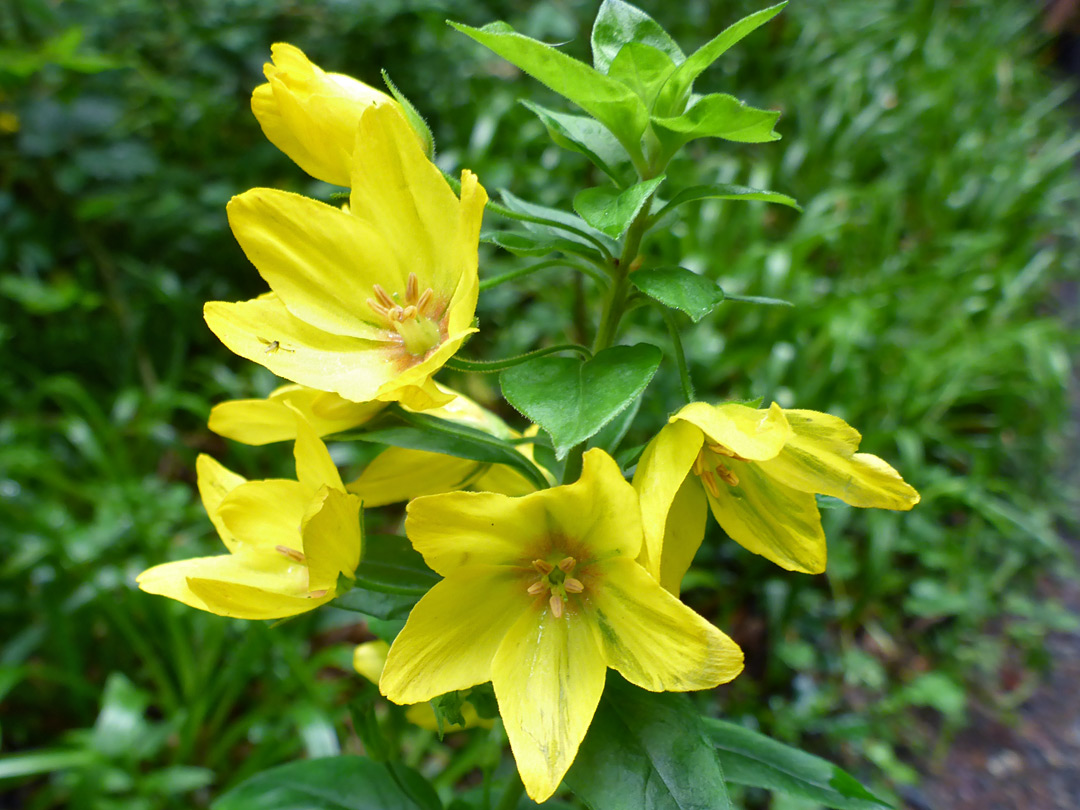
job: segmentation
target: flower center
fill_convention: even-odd
[[[735,472],[716,456],[732,460],[745,462],[747,460],[725,446],[718,443],[707,442],[699,452],[694,462],[693,469],[694,474],[698,475],[705,487],[713,497],[719,497],[720,491],[717,478],[732,487],[739,485],[739,479]]]
[[[437,305],[432,287],[420,292],[416,273],[410,273],[407,281],[403,307],[398,301],[398,294],[391,296],[379,283],[372,286],[376,298],[368,298],[366,304],[387,326],[398,334],[406,351],[413,356],[422,356],[440,343],[440,329],[435,319]]]
[[[548,602],[553,615],[557,618],[562,618],[568,593],[579,594],[584,591],[583,583],[570,575],[576,566],[576,559],[567,555],[556,565],[542,559],[533,560],[532,566],[540,576],[528,587],[527,592],[533,597],[550,591]]]

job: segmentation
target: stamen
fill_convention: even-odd
[[[549,603],[552,613],[556,619],[561,618],[563,613],[563,602],[561,597],[556,593],[552,593]]]
[[[545,560],[537,559],[532,562],[532,566],[543,575],[547,575],[554,569],[553,565]]]
[[[701,479],[706,488],[713,497],[719,497],[720,493],[719,487],[713,474],[711,471],[705,471],[700,476]]]
[[[693,465],[693,473],[700,476],[705,470],[704,452],[699,451],[699,453],[695,458]]]
[[[300,563],[304,562],[305,556],[302,552],[282,545],[275,546],[276,551],[293,560]]]
[[[415,305],[410,304],[402,310],[402,315],[400,320],[407,320],[416,317],[417,313],[417,309]]]
[[[434,298],[434,293],[431,288],[427,288],[420,296],[416,303],[417,310],[422,314],[426,314],[425,310],[428,305]]]
[[[723,445],[718,443],[706,443],[709,450],[716,454],[725,456],[731,458],[735,457],[736,454],[731,450]]]
[[[739,480],[736,474],[722,464],[717,466],[716,473],[724,482],[730,486],[738,486]]]
[[[366,303],[375,314],[385,319],[389,319],[389,310],[384,306],[378,303],[373,298],[368,298]]]
[[[571,572],[576,564],[576,560],[572,557],[568,556],[561,560],[558,565],[559,569],[566,573]]]
[[[578,579],[571,577],[567,577],[563,584],[566,591],[570,593],[580,593],[584,591],[584,585]]]
[[[418,283],[418,278],[414,272],[410,272],[407,281],[405,297],[406,303],[410,304],[414,304],[417,300],[419,292]]]
[[[379,284],[375,284],[373,287],[376,296],[383,305],[389,309],[395,307],[396,303],[392,297]]]
[[[538,595],[546,590],[548,586],[543,580],[539,580],[528,587],[527,591],[528,594],[534,596]]]

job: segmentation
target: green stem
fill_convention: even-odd
[[[524,363],[530,360],[547,355],[568,351],[576,352],[588,359],[592,359],[592,353],[587,347],[576,344],[561,344],[553,346],[546,347],[509,358],[489,361],[472,360],[455,356],[446,361],[444,365],[448,369],[464,372],[487,373],[495,373]]]
[[[664,307],[659,307],[667,325],[670,337],[674,348],[674,352],[684,396],[688,404],[694,401],[695,395],[693,384],[690,375],[675,315],[672,311]]]
[[[524,791],[524,786],[515,769],[512,775],[510,783],[508,784],[494,810],[513,810],[517,807],[522,795]]]
[[[619,323],[624,312],[630,287],[628,277],[631,267],[638,256],[641,242],[651,223],[648,213],[651,202],[651,196],[628,229],[621,255],[614,267],[613,282],[603,308],[600,327],[598,329],[593,348],[594,354],[612,345],[616,337]]]
[[[526,276],[543,269],[554,266],[569,267],[587,275],[606,287],[608,280],[606,276],[594,268],[568,261],[562,258],[556,258],[543,261],[496,276],[480,280],[479,291],[483,292],[507,282]]]

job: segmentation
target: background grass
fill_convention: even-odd
[[[333,189],[308,178],[263,139],[247,105],[272,41],[290,40],[323,66],[377,83],[384,67],[434,126],[444,168],[472,167],[487,186],[563,207],[580,187],[604,182],[581,157],[553,147],[518,97],[558,106],[555,96],[443,25],[447,16],[474,25],[501,18],[584,59],[593,4],[574,2],[342,2],[113,0],[106,17],[98,3],[30,1],[0,5],[0,626],[0,730],[6,759],[0,758],[0,807],[191,808],[272,762],[354,746],[343,704],[363,687],[349,673],[350,646],[365,632],[331,609],[274,628],[211,617],[134,590],[134,575],[151,563],[213,551],[217,542],[192,492],[195,454],[207,451],[249,475],[288,474],[288,453],[228,446],[204,429],[210,403],[269,390],[274,380],[228,353],[201,323],[203,301],[253,296],[262,284],[228,233],[223,206],[232,194],[263,184],[326,198]],[[778,19],[727,54],[698,84],[783,110],[778,144],[696,143],[671,173],[672,186],[717,180],[769,187],[798,197],[804,214],[758,204],[702,203],[646,246],[651,257],[706,272],[730,292],[787,298],[794,309],[728,304],[684,335],[701,397],[764,398],[838,413],[864,432],[864,449],[891,459],[924,496],[910,515],[827,510],[828,575],[795,578],[711,535],[687,584],[691,604],[731,632],[749,653],[749,671],[727,690],[723,709],[894,785],[909,781],[975,704],[1006,712],[1026,696],[1031,672],[1049,663],[1045,634],[1070,618],[1036,591],[1040,578],[1069,566],[1058,535],[1074,491],[1062,478],[1075,321],[1065,300],[1080,274],[1080,184],[1072,167],[1080,142],[1068,100],[1074,88],[1054,76],[1034,3],[795,1]],[[573,284],[548,275],[486,293],[470,355],[501,356],[576,334]],[[691,0],[679,9],[643,2],[688,50],[758,4]],[[678,400],[675,369],[665,367],[647,394],[630,444],[647,439]],[[640,309],[627,322],[627,340],[667,340],[656,314]],[[482,401],[496,402],[490,379],[445,376]],[[521,263],[485,248],[480,273],[493,276]],[[442,755],[418,737],[415,756]]]

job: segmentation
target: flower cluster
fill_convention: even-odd
[[[470,171],[462,171],[458,194],[430,159],[426,141],[398,101],[349,77],[324,72],[293,46],[278,44],[251,106],[266,136],[312,177],[349,188],[348,205],[339,207],[281,190],[257,188],[236,196],[227,206],[231,231],[270,289],[251,301],[207,303],[205,321],[228,348],[288,381],[266,398],[223,402],[210,413],[211,430],[248,445],[293,441],[297,480],[247,481],[205,455],[198,459],[198,484],[204,505],[229,554],[161,564],[139,575],[141,588],[220,615],[252,619],[278,618],[314,609],[350,588],[363,553],[361,508],[408,501],[405,534],[440,580],[419,600],[392,644],[358,649],[356,665],[395,704],[417,704],[490,681],[522,781],[534,801],[549,799],[571,765],[599,704],[608,668],[649,692],[711,689],[739,675],[744,657],[735,642],[679,600],[679,584],[704,536],[707,510],[734,541],[790,570],[817,573],[825,569],[825,542],[814,494],[833,496],[855,506],[910,509],[919,497],[884,460],[857,452],[860,435],[841,420],[818,412],[695,402],[680,410],[646,447],[630,484],[615,459],[599,448],[580,453],[581,477],[558,487],[547,469],[545,488],[513,466],[406,447],[386,448],[352,482],[344,484],[322,438],[365,427],[391,404],[510,442],[532,465],[534,425],[521,436],[476,403],[432,380],[476,328],[479,228],[488,196]]]

